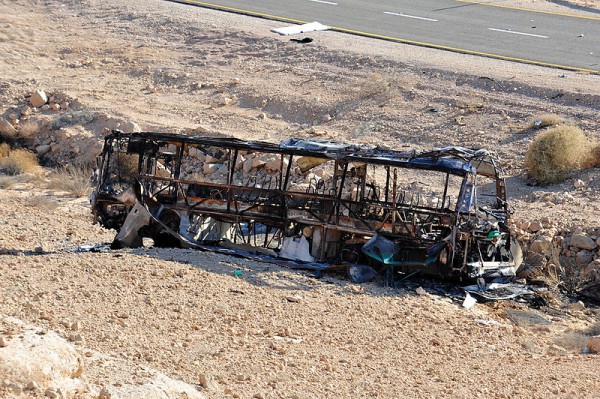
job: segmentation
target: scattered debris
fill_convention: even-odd
[[[472,285],[463,287],[464,291],[477,297],[487,300],[502,300],[513,299],[522,296],[529,295],[533,295],[534,291],[529,287],[527,285],[514,283],[489,283],[491,284],[477,285]]]
[[[356,264],[349,264],[347,270],[347,274],[350,281],[357,284],[368,282],[374,279],[378,275],[377,271],[370,267],[366,265]]]
[[[509,319],[518,326],[533,325],[550,325],[551,321],[548,320],[538,314],[531,311],[526,311],[510,309],[503,309]]]
[[[302,39],[290,39],[290,41],[298,43],[303,44],[311,43],[313,40],[312,38],[306,37]]]

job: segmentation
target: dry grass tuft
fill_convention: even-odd
[[[538,135],[530,145],[525,157],[525,168],[531,177],[539,183],[543,185],[557,183],[563,181],[572,172],[585,166],[590,153],[590,144],[582,130],[574,126],[567,126],[563,125],[554,128]]]
[[[535,116],[529,127],[533,129],[540,129],[546,127],[556,126],[564,123],[565,122],[564,118],[558,115],[552,114],[544,114]]]
[[[596,323],[590,326],[587,331],[587,334],[591,336],[600,336],[600,318]]]
[[[8,189],[18,184],[25,183],[39,183],[39,176],[28,174],[23,174],[19,175],[0,175],[0,189]]]
[[[50,177],[47,188],[67,192],[77,197],[88,196],[92,190],[91,179],[94,171],[90,168],[63,167],[53,172]]]
[[[4,173],[10,175],[18,175],[24,173],[35,173],[41,170],[35,154],[29,151],[22,149],[17,149],[9,151],[8,155],[0,159],[0,168],[3,169]]]
[[[1,143],[0,146],[0,159],[4,158],[8,156],[10,152],[10,148],[8,144],[6,143]]]
[[[14,177],[12,176],[0,175],[0,189],[6,189],[10,188],[14,183],[15,185]]]
[[[415,82],[412,81],[410,77],[401,76],[395,71],[389,75],[382,75],[378,73],[374,73],[367,78],[360,86],[360,92],[359,97],[363,99],[368,99],[386,102],[389,101],[397,95],[402,89],[406,89],[413,86]]]

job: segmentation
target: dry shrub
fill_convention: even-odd
[[[62,167],[52,173],[48,182],[48,188],[67,192],[78,197],[89,195],[92,189],[91,180],[94,171],[90,168]]]
[[[572,258],[564,256],[560,256],[561,276],[561,289],[569,296],[576,296],[592,282],[590,278],[584,276],[582,268],[577,265],[576,261]]]
[[[372,99],[382,101],[389,101],[396,95],[399,90],[406,87],[410,87],[415,84],[407,76],[400,77],[395,70],[391,75],[382,75],[378,73],[374,73],[367,78],[360,86],[360,97],[364,99]]]
[[[588,160],[584,166],[584,167],[588,168],[595,167],[600,167],[600,143],[595,143],[590,151],[590,152]]]
[[[581,168],[585,165],[590,153],[590,144],[582,130],[574,126],[567,126],[563,125],[554,128],[538,135],[530,145],[525,157],[525,168],[531,177],[539,183],[543,185],[561,182],[572,172]]]
[[[564,122],[564,118],[558,115],[552,114],[543,114],[535,117],[533,121],[530,124],[530,128],[538,129],[541,128],[560,125]]]
[[[109,173],[113,174],[118,177],[118,180],[122,182],[125,181],[132,181],[137,176],[139,156],[134,154],[128,154],[118,152],[120,153],[114,153],[110,162]]]
[[[20,138],[29,139],[36,136],[40,130],[40,124],[37,122],[29,120],[20,125],[18,132]]]
[[[567,332],[562,336],[555,339],[555,344],[560,346],[568,350],[572,350],[580,352],[585,348],[589,340],[589,337],[581,333],[575,332]]]
[[[0,146],[0,159],[4,158],[8,156],[10,152],[10,148],[8,144],[6,143],[1,143]]]
[[[29,151],[22,149],[17,149],[15,150],[11,150],[8,155],[0,159],[0,167],[7,175],[18,175],[24,173],[34,173],[40,170],[36,155]]]

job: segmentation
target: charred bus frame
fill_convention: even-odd
[[[93,217],[103,226],[119,230],[113,247],[139,247],[144,237],[152,238],[157,246],[197,247],[211,245],[255,252],[308,264],[367,264],[406,273],[417,271],[436,276],[483,278],[513,275],[520,262],[520,247],[507,228],[510,214],[504,177],[495,157],[486,151],[452,147],[422,153],[397,151],[373,146],[290,139],[278,144],[219,137],[203,137],[145,132],[127,134],[115,130],[107,136],[98,164],[98,184],[92,198]]]

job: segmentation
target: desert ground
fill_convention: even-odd
[[[591,140],[600,141],[600,87],[597,75],[526,65],[368,39],[327,31],[310,34],[314,41],[303,46],[269,31],[285,24],[162,1],[104,0],[0,0],[0,115],[14,130],[5,127],[4,140],[33,151],[43,168],[17,177],[0,174],[0,397],[5,398],[407,398],[599,398],[599,358],[600,311],[594,302],[549,290],[540,310],[518,301],[479,303],[469,310],[461,306],[460,290],[446,283],[417,279],[393,288],[379,282],[351,284],[343,274],[326,274],[318,279],[310,273],[223,255],[190,250],[149,248],[95,252],[79,251],[81,246],[111,242],[116,233],[92,224],[86,188],[76,186],[76,174],[60,174],[56,169],[70,164],[84,171],[92,166],[105,134],[112,129],[200,133],[276,142],[291,137],[379,144],[387,147],[423,150],[453,145],[494,150],[502,159],[508,175],[509,196],[515,211],[513,227],[526,248],[547,238],[561,241],[563,254],[600,277],[600,173],[598,167],[576,172],[561,184],[534,186],[522,167],[527,147],[541,131],[530,126],[541,115],[550,114],[581,128]],[[492,3],[593,16],[600,11],[598,1],[496,1]],[[544,318],[544,324],[509,319],[507,310],[530,312]],[[41,89],[50,97],[45,107],[32,107],[31,95]],[[574,234],[591,238],[590,250],[568,245]]]

